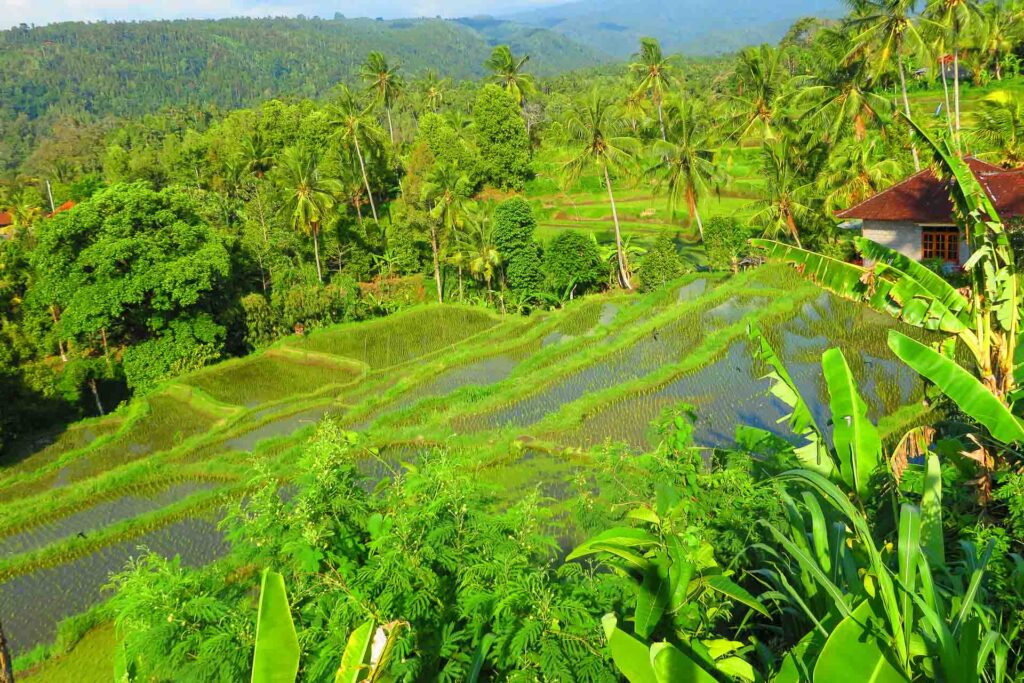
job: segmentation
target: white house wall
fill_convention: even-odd
[[[922,259],[922,229],[920,225],[911,222],[901,221],[880,221],[864,220],[862,227],[862,235],[866,238],[899,252],[910,258],[917,260]],[[970,255],[970,250],[965,240],[961,240],[959,251],[960,264],[966,262]]]

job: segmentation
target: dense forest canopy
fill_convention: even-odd
[[[0,189],[0,509],[22,533],[60,496],[89,511],[92,497],[194,474],[213,488],[140,516],[149,532],[216,515],[230,547],[219,561],[196,569],[155,552],[136,558],[112,579],[113,598],[65,624],[57,644],[17,652],[25,669],[104,625],[120,679],[134,680],[673,681],[1008,681],[1024,677],[1024,474],[1022,221],[1000,216],[970,163],[999,172],[1024,164],[1024,5],[1018,2],[858,0],[843,18],[797,20],[781,39],[718,58],[686,58],[641,35],[628,60],[608,62],[567,40],[488,21],[250,20],[61,26],[7,31],[0,61],[7,168]],[[969,256],[964,262],[912,257],[874,242],[835,214],[914,174],[938,182]],[[19,579],[136,539],[131,519],[92,536],[83,532],[0,560],[0,579]],[[766,422],[738,388],[755,371],[783,413]],[[477,386],[449,375],[467,368],[498,379]],[[83,418],[42,449],[38,433]],[[727,415],[714,440],[698,440],[698,429]],[[296,425],[328,416],[295,441]],[[571,443],[588,422],[599,437]],[[642,408],[654,422],[632,425]]]

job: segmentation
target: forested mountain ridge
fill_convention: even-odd
[[[638,39],[646,35],[656,37],[668,52],[681,52],[697,55],[721,54],[764,42],[774,43],[781,39],[790,25],[802,16],[837,17],[843,13],[842,3],[837,0],[777,0],[770,2],[755,0],[691,0],[668,2],[657,0],[585,0],[509,14],[505,18],[520,24],[549,29],[565,35],[578,42],[624,57],[634,53]]]
[[[531,70],[545,76],[601,62],[605,56],[551,31],[516,26],[505,22],[486,22],[473,25],[436,19],[377,21],[369,19],[221,19],[107,23],[72,22],[32,28],[22,27],[0,32],[0,128],[36,130],[29,122],[40,120],[39,131],[48,128],[51,119],[61,115],[139,116],[167,106],[237,108],[274,96],[318,97],[340,82],[353,82],[366,53],[375,49],[389,53],[409,75],[436,68],[455,79],[477,78],[483,74],[482,64],[499,41],[531,56]],[[0,149],[0,166],[23,154]]]

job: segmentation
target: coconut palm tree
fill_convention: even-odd
[[[978,143],[994,150],[999,162],[1007,166],[1016,166],[1024,162],[1024,106],[1019,99],[1006,91],[995,91],[984,98],[975,113],[976,122],[971,131],[972,138]]]
[[[757,48],[748,48],[742,51],[738,57],[736,66],[737,94],[732,96],[732,102],[737,111],[735,130],[733,134],[736,138],[742,138],[757,129],[760,137],[764,140],[774,139],[776,120],[785,88],[784,69],[782,59],[783,51],[765,44]]]
[[[988,3],[983,8],[984,19],[978,26],[978,39],[979,49],[984,53],[986,66],[993,67],[996,80],[1002,80],[1002,62],[1007,55],[1012,53],[1021,38],[1021,13],[1017,11],[1010,11],[999,3]]]
[[[428,174],[422,189],[421,199],[430,210],[430,237],[433,259],[434,276],[437,289],[438,301],[443,303],[443,292],[440,274],[440,261],[441,241],[455,232],[462,223],[463,212],[468,202],[472,188],[472,183],[467,174],[462,171],[454,164],[439,164]]]
[[[637,140],[629,135],[621,135],[617,127],[618,120],[613,114],[609,100],[595,92],[587,105],[577,108],[568,118],[567,127],[571,140],[577,145],[578,154],[562,166],[563,183],[574,184],[587,169],[595,168],[599,172],[606,187],[613,217],[619,284],[626,289],[632,289],[629,267],[622,244],[621,230],[613,192],[612,173],[617,176],[628,175],[634,163]]]
[[[854,32],[853,49],[875,57],[874,81],[887,70],[895,66],[898,73],[905,114],[910,118],[910,107],[907,93],[905,69],[903,59],[908,50],[920,50],[923,46],[923,39],[914,20],[918,0],[858,0],[858,12],[849,19],[849,25]],[[913,141],[911,147],[916,172],[920,170],[920,161],[916,145]]]
[[[643,96],[649,96],[658,113],[662,139],[666,140],[666,131],[662,105],[665,91],[673,81],[673,61],[671,57],[665,57],[657,40],[649,37],[643,37],[640,42],[640,50],[634,57],[628,68],[638,77],[638,84],[635,92]]]
[[[628,94],[624,100],[622,110],[623,117],[627,122],[631,130],[634,135],[638,134],[640,124],[647,119],[649,115],[648,104],[648,99],[641,93],[634,91]]]
[[[530,59],[529,55],[516,59],[508,45],[499,45],[494,48],[490,57],[484,64],[485,68],[492,72],[491,81],[502,87],[512,95],[521,108],[525,102],[527,97],[535,91],[535,82],[532,75],[523,71],[523,67]]]
[[[448,78],[439,78],[438,74],[432,70],[428,70],[420,86],[420,89],[423,101],[430,110],[436,113],[444,103],[446,97],[451,87],[451,80]]]
[[[330,124],[335,130],[334,136],[341,142],[344,149],[350,149],[356,157],[375,223],[380,226],[375,202],[366,167],[366,152],[380,146],[383,135],[371,113],[372,106],[362,106],[347,87],[340,86],[338,96],[329,109]]]
[[[680,201],[684,201],[691,221],[695,221],[703,242],[703,225],[698,206],[703,197],[718,185],[719,172],[714,161],[714,146],[711,140],[712,125],[696,108],[691,100],[686,100],[680,105],[669,107],[668,120],[668,139],[654,143],[654,152],[661,158],[654,170],[659,172],[661,182],[667,187],[670,211],[673,217]]]
[[[792,238],[797,246],[801,246],[798,224],[816,216],[817,212],[813,205],[818,189],[809,181],[794,162],[795,150],[784,140],[765,143],[762,150],[762,167],[765,180],[765,197],[756,203],[752,221],[762,227],[766,237],[775,238],[784,234]]]
[[[258,178],[263,178],[267,172],[273,168],[274,162],[273,151],[260,132],[255,132],[243,141],[241,158],[246,172]]]
[[[376,51],[371,51],[360,68],[360,76],[366,85],[367,91],[373,94],[376,100],[385,108],[388,124],[391,144],[395,145],[395,138],[392,120],[392,108],[394,104],[404,91],[404,82],[398,72],[400,65],[390,65],[383,53]]]
[[[459,248],[466,256],[466,262],[472,275],[478,279],[483,281],[486,287],[488,300],[493,301],[492,281],[502,264],[502,258],[494,243],[493,234],[493,223],[489,209],[478,204],[466,209],[464,228],[460,233]]]
[[[896,182],[903,176],[904,171],[899,162],[889,156],[878,138],[861,141],[847,138],[831,151],[827,167],[816,182],[825,199],[824,208],[828,211],[840,210],[864,200]]]
[[[335,206],[335,198],[342,190],[341,184],[335,179],[322,177],[318,170],[319,161],[316,154],[302,149],[293,147],[285,150],[278,168],[278,180],[286,195],[282,210],[289,218],[293,229],[312,236],[318,277],[322,283],[323,277],[319,251],[319,234],[324,221],[329,218],[331,209]]]
[[[946,29],[950,36],[950,45],[952,49],[953,61],[954,122],[955,136],[959,139],[961,127],[960,104],[960,48],[963,35],[968,25],[982,18],[980,7],[972,0],[929,0],[924,15],[933,22]]]

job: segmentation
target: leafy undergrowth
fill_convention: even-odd
[[[920,419],[920,383],[897,371],[883,339],[889,320],[856,306],[838,302],[780,268],[767,267],[731,277],[692,275],[649,295],[603,296],[570,302],[563,310],[503,318],[483,309],[457,305],[423,305],[380,320],[340,325],[281,342],[263,353],[199,371],[121,409],[112,417],[71,427],[52,443],[0,473],[0,519],[25,520],[38,513],[50,526],[28,534],[2,563],[7,576],[37,591],[37,580],[83,563],[94,567],[87,600],[49,595],[46,609],[56,618],[83,609],[101,596],[95,590],[105,573],[133,554],[132,525],[165,542],[162,531],[201,517],[221,494],[243,495],[254,465],[286,482],[295,474],[295,457],[321,418],[330,415],[350,429],[366,432],[375,449],[367,451],[359,467],[371,480],[393,477],[437,443],[464,454],[482,484],[493,488],[496,505],[507,505],[535,492],[560,522],[569,500],[590,488],[588,449],[612,439],[634,452],[646,450],[657,437],[649,427],[664,409],[685,401],[697,407],[696,441],[710,445],[730,443],[734,423],[745,422],[778,432],[782,408],[765,395],[764,368],[754,361],[746,340],[747,325],[757,322],[778,347],[816,413],[825,411],[825,393],[814,367],[822,348],[838,344],[850,359],[874,417],[890,415],[902,425]],[[158,509],[142,504],[127,519],[111,501],[145,482],[191,479],[213,482],[200,493]],[[55,659],[29,680],[63,680],[61,666],[93,651],[85,639],[68,657]],[[33,622],[33,637],[15,637],[17,656],[44,642],[53,627]],[[69,537],[68,524],[93,521],[86,538]],[[0,621],[13,624],[11,605],[23,602],[0,602]],[[552,529],[552,535],[571,544],[572,529]],[[215,544],[199,553],[204,562],[220,555]],[[172,539],[161,548],[169,553],[177,547]]]

